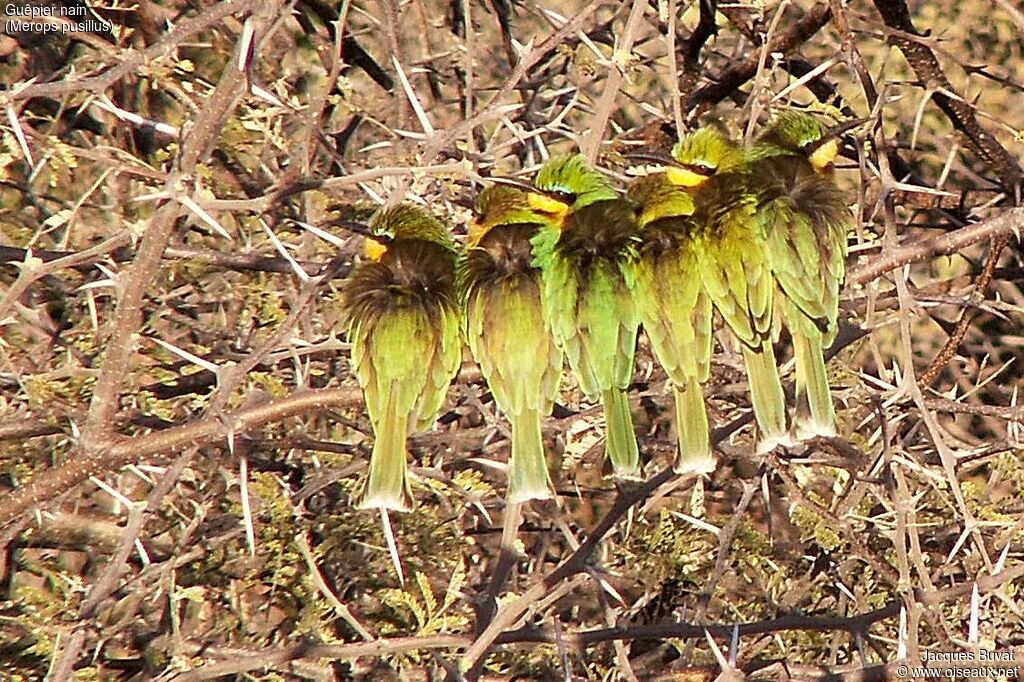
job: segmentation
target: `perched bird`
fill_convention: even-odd
[[[641,236],[640,255],[636,267],[636,286],[634,292],[642,323],[658,361],[665,369],[674,387],[678,449],[673,468],[680,473],[688,472],[707,473],[714,469],[715,463],[709,440],[709,427],[702,387],[709,377],[712,339],[712,304],[702,285],[693,214],[695,208],[691,191],[714,172],[718,159],[705,159],[708,165],[693,170],[680,167],[639,177],[630,185],[627,197],[640,205],[637,221]],[[676,184],[667,175],[693,171],[693,186]]]
[[[532,239],[534,262],[543,272],[545,306],[556,342],[562,347],[587,399],[602,401],[606,423],[606,453],[618,477],[637,477],[640,473],[639,455],[627,393],[632,376],[639,315],[632,295],[638,242],[634,204],[620,196],[603,176],[578,154],[551,158],[537,173],[534,191],[527,196],[533,208],[545,215],[545,227]]]
[[[756,197],[750,192],[743,151],[737,145],[713,129],[702,129],[680,139],[671,154],[680,166],[665,175],[670,181],[692,193],[694,203],[692,249],[699,267],[700,277],[705,292],[739,341],[746,368],[755,418],[761,434],[759,449],[764,452],[789,441],[785,399],[778,373],[772,341],[774,283],[769,262],[763,225],[755,219]]]
[[[456,250],[447,228],[426,211],[412,205],[399,205],[383,212],[370,224],[375,237],[366,239],[365,259],[358,264],[344,286],[344,304],[348,318],[351,361],[360,384],[375,437],[367,480],[356,501],[359,507],[408,511],[413,505],[407,476],[406,439],[409,432],[428,429],[439,411],[449,384],[460,366],[461,352],[455,283]]]
[[[552,486],[547,467],[541,429],[541,419],[550,413],[557,395],[563,357],[552,336],[544,306],[541,270],[532,264],[532,240],[547,218],[530,207],[527,192],[505,185],[496,185],[484,189],[475,200],[475,220],[469,226],[468,241],[457,267],[457,286],[465,311],[463,320],[467,341],[499,408],[508,416],[512,431],[507,498],[515,503],[552,497]]]
[[[832,179],[833,164],[839,148],[838,139],[816,118],[801,112],[787,112],[780,115],[763,132],[749,155],[749,168],[757,199],[757,217],[766,235],[769,261],[780,292],[779,308],[792,337],[795,361],[796,406],[794,423],[797,438],[835,435],[835,415],[822,351],[833,343],[837,330],[839,292],[844,280],[847,251],[847,233],[851,218],[846,197]]]

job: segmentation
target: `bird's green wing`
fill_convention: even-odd
[[[486,289],[481,288],[469,297],[466,303],[467,340],[474,357],[478,362],[499,407],[508,414],[518,414],[526,408],[547,414],[556,396],[563,355],[556,346],[549,330],[541,296],[541,282],[536,278],[505,279]]]
[[[576,321],[580,347],[578,363],[581,373],[581,389],[592,399],[596,399],[602,391],[612,388],[626,389],[632,380],[636,337],[639,320],[631,288],[627,284],[620,268],[606,261],[597,261],[592,267],[586,280],[580,288],[576,310]]]
[[[356,323],[350,336],[352,344],[352,362],[359,382],[363,387],[367,411],[372,423],[376,423],[386,404],[390,403],[396,411],[411,414],[430,384],[434,383],[434,362],[440,339],[439,331],[423,311],[411,308],[383,312],[375,321]]]
[[[712,335],[712,314],[711,302],[702,285],[697,245],[690,238],[684,237],[677,240],[669,250],[656,252],[652,249],[642,253],[636,267],[636,286],[634,292],[641,319],[657,358],[673,381],[682,387],[692,378],[704,383],[709,375]]]
[[[543,285],[543,304],[553,337],[572,368],[579,376],[581,383],[592,387],[598,380],[581,365],[581,339],[576,320],[579,282],[569,258],[557,253],[552,253],[545,258]]]
[[[740,341],[749,348],[758,348],[765,337],[771,333],[773,296],[773,281],[764,234],[754,218],[753,203],[746,202],[718,218],[714,223],[702,226],[704,231],[697,238],[697,252],[701,275],[706,291],[727,324]]]
[[[428,362],[428,378],[416,404],[415,431],[421,431],[430,428],[440,410],[450,384],[460,366],[462,353],[459,317],[456,310],[450,307],[444,307],[441,311],[435,331],[436,344]]]
[[[818,174],[804,158],[789,155],[766,158],[755,165],[756,175],[762,179],[757,216],[767,240],[768,257],[776,280],[785,296],[823,332],[826,344],[831,344],[835,334],[840,290],[845,276],[845,263],[847,255],[847,234],[850,218],[844,197],[832,180]]]
[[[424,311],[416,308],[401,308],[385,311],[372,319],[356,322],[351,329],[352,361],[359,382],[363,388],[366,407],[374,430],[375,440],[370,462],[370,474],[358,500],[359,507],[384,507],[403,511],[411,508],[412,501],[406,476],[406,437],[417,412],[417,403],[433,389],[433,364],[440,340],[437,328]]]
[[[782,197],[763,206],[759,213],[759,219],[763,222],[767,236],[768,255],[775,278],[786,297],[821,330],[830,331],[834,329],[838,311],[838,296],[843,277],[846,249],[844,232],[841,241],[827,229],[820,237],[807,214],[797,211],[788,198]]]

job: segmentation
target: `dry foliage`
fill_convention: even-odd
[[[236,1],[148,2],[95,9],[111,28],[62,36],[37,30],[0,35],[0,261],[0,488],[0,677],[12,680],[388,679],[889,679],[928,650],[1007,651],[1024,645],[1024,475],[1021,428],[1022,266],[1020,250],[1024,16],[1012,0],[930,2],[806,0],[715,6],[715,2],[549,3],[462,0]],[[602,475],[597,416],[567,377],[560,406],[545,426],[560,494],[556,502],[506,508],[503,499],[508,430],[470,361],[464,365],[435,431],[413,437],[418,510],[389,519],[405,582],[399,581],[379,516],[350,508],[348,496],[365,465],[370,435],[337,317],[335,298],[362,238],[343,227],[386,201],[422,201],[462,234],[472,196],[491,176],[529,176],[549,153],[580,148],[623,182],[620,153],[631,145],[666,146],[679,129],[714,124],[736,135],[754,134],[772,110],[804,106],[834,120],[863,117],[839,171],[858,216],[832,371],[842,436],[761,459],[752,451],[748,398],[735,351],[719,347],[708,395],[721,464],[708,480],[675,477],[665,468],[674,445],[665,377],[642,340],[632,396],[649,480],[621,488]],[[320,240],[306,225],[335,234],[338,247]]]

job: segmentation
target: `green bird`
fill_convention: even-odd
[[[779,292],[779,308],[792,337],[795,362],[796,409],[794,417],[796,436],[802,439],[818,435],[835,436],[835,416],[823,353],[834,341],[837,331],[839,292],[844,281],[847,252],[847,235],[851,218],[847,198],[832,178],[833,164],[839,149],[838,139],[816,118],[801,112],[787,112],[780,115],[764,130],[750,154],[749,168],[758,199],[757,216],[767,236],[768,256]]]
[[[366,239],[366,258],[358,264],[344,286],[344,303],[349,322],[348,338],[351,345],[351,361],[363,392],[375,439],[371,455],[368,478],[356,501],[359,508],[384,508],[407,512],[412,506],[412,496],[407,476],[406,441],[409,432],[427,429],[433,423],[461,361],[460,331],[455,286],[456,249],[447,228],[429,213],[412,205],[399,205],[384,211],[370,224],[375,237]]]
[[[552,498],[552,486],[547,466],[540,421],[550,413],[557,395],[563,360],[562,352],[555,343],[544,307],[541,270],[532,264],[532,240],[543,226],[546,217],[532,208],[526,192],[510,186],[496,185],[482,190],[475,202],[475,218],[469,227],[468,241],[457,268],[457,285],[465,313],[463,321],[469,347],[499,407],[509,418],[512,433],[507,498],[513,503]]]
[[[617,477],[634,478],[640,475],[639,453],[626,391],[632,379],[639,315],[633,298],[634,268],[638,243],[634,203],[620,196],[600,172],[590,166],[579,154],[554,157],[542,166],[535,179],[535,191],[527,196],[533,208],[545,215],[545,227],[532,239],[534,264],[543,271],[545,309],[556,341],[563,350],[584,394],[591,400],[602,400],[606,425],[606,453]]]
[[[702,287],[694,224],[691,219],[695,208],[690,188],[670,181],[667,172],[656,172],[636,179],[630,186],[627,196],[641,206],[637,220],[641,238],[634,293],[642,323],[658,361],[665,369],[673,384],[679,448],[672,467],[678,472],[710,473],[715,465],[709,439],[709,427],[702,387],[709,377],[712,339],[712,303]],[[708,177],[696,172],[694,188]],[[710,165],[708,175],[714,171]]]
[[[666,177],[676,185],[692,193],[694,205],[692,247],[704,291],[739,342],[744,359],[755,418],[761,434],[759,450],[763,452],[789,443],[785,397],[779,377],[772,341],[774,287],[763,227],[756,219],[756,198],[750,190],[744,155],[738,145],[713,129],[702,129],[680,139],[671,155],[681,167],[667,171]]]

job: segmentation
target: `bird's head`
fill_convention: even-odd
[[[841,134],[862,122],[858,120],[831,130],[815,117],[800,111],[787,111],[778,115],[760,136],[759,142],[775,146],[787,151],[804,155],[818,172],[826,172],[832,168],[840,148],[839,139]]]
[[[477,196],[474,206],[474,217],[468,228],[468,242],[470,246],[476,245],[492,228],[503,225],[528,224],[543,223],[547,217],[535,208],[529,198],[530,193],[518,187],[504,184],[496,184],[482,190]]]
[[[371,260],[379,262],[387,252],[389,243],[407,240],[419,240],[434,243],[448,250],[455,250],[448,228],[428,211],[412,204],[399,204],[377,214],[370,224],[374,236],[366,239],[365,254]]]
[[[669,180],[667,172],[658,172],[639,177],[630,185],[627,197],[640,206],[637,216],[637,223],[641,229],[655,221],[668,218],[690,217],[694,211],[694,200],[689,192],[681,191],[678,185]]]
[[[588,164],[584,157],[578,154],[553,157],[544,164],[538,172],[534,183],[535,191],[528,193],[528,202],[533,209],[559,223],[568,213],[596,202],[617,199],[618,195],[605,176]]]
[[[701,128],[682,137],[673,148],[672,154],[675,164],[666,169],[666,178],[675,185],[686,188],[696,188],[704,184],[709,178],[717,173],[731,170],[739,166],[744,160],[743,152],[737,144],[716,130],[709,128]]]

